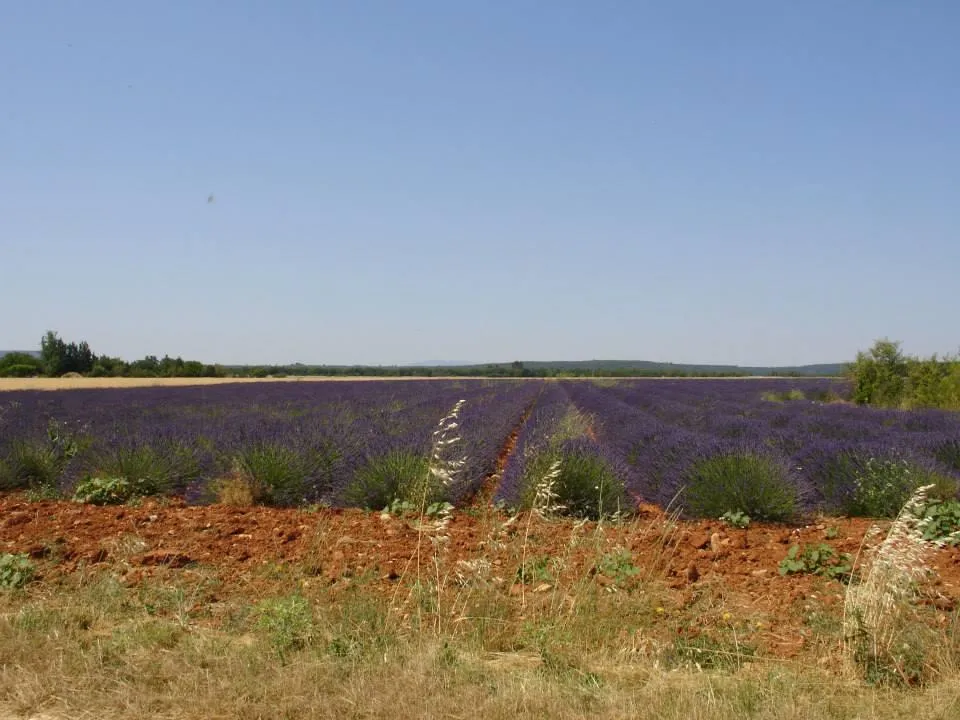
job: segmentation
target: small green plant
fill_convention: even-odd
[[[931,499],[927,501],[922,513],[920,523],[924,540],[932,542],[953,545],[960,545],[960,501]]]
[[[519,567],[516,574],[516,581],[522,584],[532,584],[533,582],[552,583],[554,578],[551,570],[555,563],[549,556],[540,556],[528,560]]]
[[[751,661],[756,653],[756,648],[738,641],[734,642],[716,639],[705,634],[677,637],[672,646],[666,653],[664,659],[668,667],[677,667],[692,666],[702,670],[710,670],[727,671],[739,669],[743,663]]]
[[[286,661],[290,652],[304,647],[314,638],[314,622],[312,609],[308,600],[299,594],[261,601],[256,608],[257,626],[267,633],[270,643],[282,662]]]
[[[27,555],[3,553],[0,557],[0,589],[9,590],[19,589],[31,581],[35,574],[35,567]]]
[[[389,515],[401,516],[415,514],[421,512],[421,507],[412,502],[397,498],[386,507],[384,508],[383,513]],[[451,503],[443,501],[433,503],[429,505],[422,511],[425,518],[434,519],[444,517],[450,514],[455,508]]]
[[[597,572],[614,581],[615,585],[623,585],[640,574],[640,568],[633,564],[633,558],[628,549],[619,548],[614,551],[603,555],[596,567]]]
[[[749,515],[741,511],[728,511],[718,518],[729,526],[740,529],[748,529],[751,519]]]
[[[852,557],[847,553],[838,554],[834,548],[827,544],[821,544],[803,547],[794,543],[789,549],[786,558],[780,562],[778,569],[780,575],[784,576],[792,574],[807,573],[842,581],[850,578],[852,570]]]
[[[929,673],[929,662],[926,643],[933,639],[925,637],[920,627],[913,627],[914,633],[904,632],[898,633],[895,652],[878,652],[870,641],[868,633],[864,631],[857,637],[853,655],[854,662],[860,667],[865,681],[870,685],[892,687],[906,687],[923,685]]]
[[[145,494],[144,489],[139,483],[130,481],[122,478],[89,478],[80,482],[75,489],[73,498],[75,502],[97,505],[110,505],[127,503],[137,497],[141,497]]]
[[[58,485],[45,483],[36,485],[27,489],[25,493],[27,500],[31,502],[38,502],[61,499],[63,495]]]
[[[782,521],[793,517],[797,512],[799,501],[797,489],[785,469],[774,460],[761,455],[742,452],[735,452],[715,455],[695,464],[687,474],[687,482],[683,497],[684,506],[692,516],[717,518],[728,512],[739,513],[761,521]]]
[[[836,539],[839,535],[839,528],[836,526],[829,526],[824,531],[824,535],[825,539]]]

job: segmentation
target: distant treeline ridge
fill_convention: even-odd
[[[0,357],[0,377],[62,376],[71,373],[93,377],[255,377],[312,376],[401,377],[531,377],[535,378],[572,377],[745,377],[761,375],[790,377],[837,376],[844,374],[846,367],[840,363],[782,368],[671,364],[646,361],[578,361],[493,363],[459,366],[352,366],[303,364],[230,366],[168,357],[148,356],[131,362],[95,353],[86,341],[68,343],[55,332],[49,331],[42,337],[39,354],[12,352]]]

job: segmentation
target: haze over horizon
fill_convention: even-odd
[[[472,4],[420,0],[331,4],[292,0],[277,6],[243,0],[228,5],[180,0],[152,5],[96,0],[8,4],[0,28],[0,94],[0,281],[7,292],[0,349],[35,349],[47,329],[124,359],[164,354],[227,364],[410,364],[426,358],[613,359],[753,366],[786,366],[847,361],[882,336],[900,340],[911,355],[957,352],[957,328],[946,322],[960,264],[960,70],[960,5],[750,1],[614,4],[507,2]]]

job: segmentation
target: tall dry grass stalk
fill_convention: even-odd
[[[462,440],[457,431],[459,427],[459,415],[466,401],[462,399],[457,401],[449,413],[440,420],[432,435],[429,465],[418,494],[420,495],[419,516],[417,523],[417,541],[414,556],[417,579],[413,589],[422,589],[422,551],[425,537],[429,538],[433,551],[432,563],[434,572],[436,612],[436,631],[440,629],[440,607],[443,584],[440,575],[440,553],[448,540],[447,529],[453,518],[453,506],[446,501],[433,508],[428,508],[428,500],[435,495],[438,488],[442,488],[444,497],[448,495],[468,459],[464,456],[449,457],[454,446]],[[401,576],[405,576],[409,568],[409,562]]]
[[[558,496],[555,490],[555,485],[561,471],[561,462],[558,458],[551,465],[548,471],[538,483],[535,490],[535,494],[528,514],[521,554],[521,574],[526,573],[526,552],[532,520],[535,515],[545,519],[563,508],[558,501]],[[526,606],[525,582],[521,576],[520,588],[521,592],[521,609]]]
[[[904,666],[907,654],[912,653],[915,658],[909,662],[915,665],[922,664],[922,648],[913,648],[904,639],[913,620],[918,583],[930,573],[925,559],[930,550],[943,543],[924,539],[924,530],[927,522],[924,517],[928,493],[936,486],[928,485],[918,488],[901,509],[880,545],[866,553],[866,571],[862,573],[860,583],[851,580],[845,594],[843,621],[844,635],[843,640],[846,653],[861,665],[886,666],[910,683],[914,678],[906,677]],[[864,538],[864,544],[880,531],[875,526]],[[862,547],[854,563],[854,572],[863,552]]]
[[[240,507],[249,507],[255,505],[261,498],[262,492],[259,492],[255,481],[239,462],[234,461],[233,467],[230,473],[214,482],[213,487],[217,502],[221,504]]]

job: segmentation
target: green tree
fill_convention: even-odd
[[[854,401],[860,404],[899,405],[904,398],[909,370],[909,363],[901,351],[900,343],[885,338],[876,341],[870,351],[858,353],[856,361],[852,364],[850,371],[854,384]]]
[[[26,353],[12,352],[0,357],[0,377],[26,377],[43,374],[43,365],[40,359]]]
[[[52,377],[60,375],[67,371],[63,369],[65,367],[67,350],[65,342],[53,331],[47,331],[41,340],[41,361],[45,374]]]

